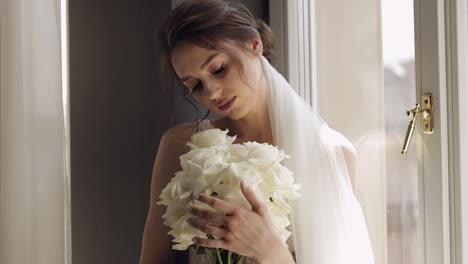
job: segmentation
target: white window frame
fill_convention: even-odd
[[[295,90],[315,109],[317,108],[316,81],[316,60],[315,21],[314,17],[309,15],[315,13],[315,8],[314,1],[304,0],[291,1],[285,0],[270,0],[269,5],[270,25],[275,35],[275,49],[277,61],[274,64],[278,70],[288,81]]]
[[[468,215],[468,140],[462,133],[468,131],[468,105],[466,101],[468,97],[467,77],[468,67],[468,1],[464,0],[446,0],[445,16],[446,16],[445,22],[447,59],[447,76],[448,106],[447,113],[449,124],[449,140],[448,144],[449,148],[450,190],[450,235],[451,251],[450,251],[451,263],[457,264],[468,263]]]
[[[426,135],[418,132],[418,158],[422,161],[420,164],[419,193],[421,204],[421,222],[418,226],[423,229],[419,233],[423,242],[421,251],[424,255],[424,262],[432,264],[450,264],[450,198],[448,156],[448,135],[447,102],[446,69],[445,25],[444,0],[414,0],[415,22],[415,42],[416,60],[415,64],[416,76],[416,91],[418,100],[424,93],[431,92],[433,96],[434,109],[433,114],[436,123],[433,135]]]

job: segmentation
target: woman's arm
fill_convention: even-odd
[[[174,263],[174,251],[171,249],[172,239],[168,233],[170,229],[163,224],[162,216],[165,212],[165,206],[155,204],[156,203],[163,188],[168,184],[174,173],[180,170],[179,156],[188,151],[184,138],[181,138],[182,130],[187,130],[187,125],[179,125],[168,130],[161,139],[153,169],[151,184],[150,204],[144,230],[140,259],[140,264]]]
[[[276,254],[272,254],[269,256],[267,256],[263,259],[257,259],[260,264],[295,264],[295,263],[294,259],[287,246],[284,242],[280,241],[276,242],[278,243],[272,243],[271,247],[273,252],[277,253]]]
[[[357,156],[355,148],[351,145],[347,144],[345,144],[341,146],[341,147],[343,154],[347,167],[348,173],[353,189],[354,193],[356,193],[356,156]]]
[[[325,139],[329,141],[328,143],[336,147],[340,147],[343,154],[344,161],[345,161],[349,177],[354,193],[356,192],[356,160],[357,154],[354,146],[344,135],[337,131],[329,127],[329,132],[325,138]]]

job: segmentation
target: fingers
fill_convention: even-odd
[[[264,217],[267,213],[267,211],[265,206],[262,201],[259,200],[253,191],[253,189],[248,186],[247,185],[244,180],[242,181],[241,182],[241,189],[244,195],[252,207],[252,211],[256,212]]]
[[[227,239],[231,239],[232,237],[227,229],[209,224],[210,223],[205,223],[193,218],[191,218],[186,221],[195,228],[196,228],[204,232],[204,233],[213,235]]]
[[[233,205],[220,199],[201,193],[193,193],[193,198],[198,200],[209,205],[214,208],[224,213],[232,215],[236,211],[236,207]]]
[[[229,245],[227,241],[218,239],[206,239],[197,237],[192,240],[198,245],[208,248],[220,248],[228,250],[233,250],[229,248]]]
[[[216,226],[222,226],[226,227],[229,216],[224,216],[217,213],[211,212],[193,206],[187,208],[187,211],[194,215],[204,219],[210,223]]]

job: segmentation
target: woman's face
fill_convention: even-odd
[[[213,50],[206,49],[186,41],[183,41],[175,46],[171,56],[171,60],[176,73],[196,101],[204,106],[211,111],[230,118],[236,120],[241,118],[251,111],[258,111],[258,108],[264,103],[261,101],[262,93],[259,83],[261,75],[261,63],[254,53],[256,49],[261,49],[261,43],[251,42],[250,47],[253,52],[248,54],[239,48],[233,47],[239,56],[244,69],[244,77],[246,84],[242,81],[240,73],[234,63],[228,54]]]

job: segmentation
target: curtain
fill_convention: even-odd
[[[66,132],[62,86],[61,39],[61,11],[60,0],[0,0],[0,225],[0,264],[58,264],[69,263],[70,253],[69,186],[67,150],[68,138]]]

